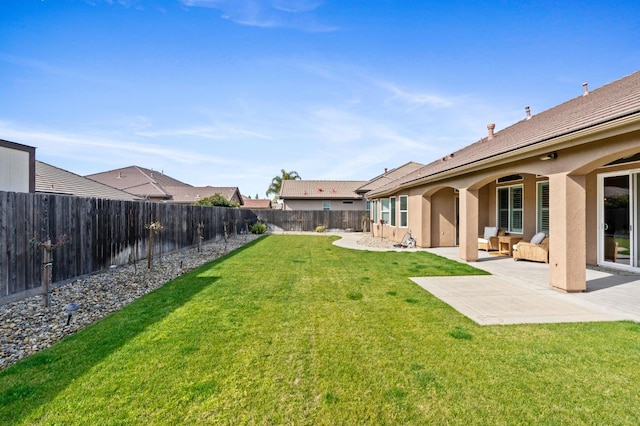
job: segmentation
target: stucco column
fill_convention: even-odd
[[[550,285],[560,290],[568,292],[578,292],[586,290],[586,181],[585,176],[571,176],[564,174],[549,175],[550,202],[549,209],[550,222],[549,231],[549,249]]]
[[[478,221],[479,191],[475,189],[460,189],[459,194],[459,248],[460,258],[467,261],[476,261],[478,258]]]
[[[421,219],[421,239],[420,243],[421,247],[429,248],[432,247],[431,230],[431,196],[423,195],[421,203],[422,210]]]

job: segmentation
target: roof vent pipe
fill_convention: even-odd
[[[526,113],[526,120],[532,119],[531,118],[531,113],[530,108],[528,105],[525,109]]]
[[[488,140],[492,140],[494,138],[494,134],[495,124],[492,123],[487,125],[488,133]]]
[[[583,96],[587,96],[589,93],[588,87],[588,83],[587,82],[583,82],[583,84],[582,84],[584,89]]]

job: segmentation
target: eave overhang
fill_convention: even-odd
[[[542,155],[551,151],[557,151],[590,143],[595,141],[618,136],[640,130],[640,109],[632,112],[581,128],[571,130],[564,133],[536,141],[524,146],[498,153],[492,156],[462,164],[443,171],[411,180],[379,192],[375,191],[371,195],[367,194],[367,199],[373,199],[391,195],[399,191],[422,185],[436,182],[461,175],[494,167],[498,167],[510,163]]]

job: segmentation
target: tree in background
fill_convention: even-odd
[[[302,179],[296,171],[292,171],[288,172],[283,169],[281,171],[281,175],[274,177],[266,193],[267,198],[271,194],[275,194],[276,198],[279,195],[283,181],[288,180],[297,180]]]
[[[206,206],[234,207],[239,207],[238,203],[229,202],[225,197],[217,193],[211,196],[203,198],[193,204],[193,205]]]

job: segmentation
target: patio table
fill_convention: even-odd
[[[515,236],[509,235],[503,236],[498,236],[498,250],[500,254],[504,254],[511,257],[513,254],[513,245],[522,240],[522,237]]]

